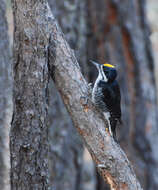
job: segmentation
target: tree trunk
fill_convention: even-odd
[[[12,189],[48,189],[47,162],[47,134],[46,119],[47,113],[46,96],[46,92],[48,81],[47,62],[49,67],[49,71],[57,86],[61,94],[68,111],[71,115],[74,125],[83,138],[87,147],[91,154],[93,159],[96,163],[99,171],[103,177],[110,185],[114,189],[127,189],[131,190],[136,189],[141,190],[140,184],[137,180],[132,168],[129,163],[127,158],[124,153],[120,148],[113,140],[110,136],[107,130],[104,129],[108,127],[107,121],[105,121],[103,115],[97,111],[91,101],[86,101],[88,91],[88,87],[82,75],[78,64],[73,53],[64,39],[62,33],[59,29],[49,9],[45,0],[19,2],[18,0],[13,3],[16,30],[15,35],[16,44],[14,44],[14,75],[15,79],[14,84],[14,114],[12,124],[10,148],[11,146],[11,181]],[[49,47],[47,42],[50,42]]]
[[[90,101],[86,102],[86,97],[88,97],[88,87],[81,73],[80,74],[80,69],[72,51],[64,39],[62,33],[55,22],[54,18],[51,19],[50,13],[48,13],[50,23],[53,23],[50,27],[50,31],[51,35],[49,50],[49,66],[51,75],[55,82],[63,99],[67,109],[71,116],[74,124],[80,134],[83,138],[87,147],[91,154],[93,159],[96,163],[99,171],[105,180],[110,184],[111,188],[116,189],[142,189],[134,174],[133,170],[130,165],[125,155],[118,145],[114,142],[105,128],[105,126],[108,127],[107,121],[102,118],[104,118],[96,109]]]
[[[14,33],[14,62],[13,66],[14,74],[13,100],[14,102],[12,124],[10,134],[11,167],[11,190],[45,190],[49,188],[48,165],[48,130],[47,123],[48,119],[47,108],[48,94],[47,96],[48,84],[48,54],[47,49],[49,38],[47,31],[43,27],[44,21],[43,23],[40,16],[46,14],[45,10],[45,1],[41,0],[28,0],[22,1],[16,0],[12,0],[14,19],[14,24],[15,28]]]
[[[153,62],[151,52],[150,42],[148,37],[149,31],[146,21],[145,8],[145,1],[137,1],[125,2],[123,1],[118,3],[112,0],[100,1],[87,1],[87,9],[82,9],[86,12],[82,14],[86,24],[88,20],[88,29],[86,29],[82,36],[85,36],[84,41],[88,41],[83,45],[87,46],[87,50],[85,49],[87,60],[92,59],[98,60],[103,63],[105,60],[117,66],[119,73],[119,81],[121,85],[122,99],[122,104],[123,120],[124,126],[131,126],[129,127],[122,127],[120,137],[122,145],[128,154],[135,166],[135,169],[139,178],[146,189],[150,188],[153,189],[157,188],[157,180],[156,176],[157,170],[157,155],[155,154],[157,145],[157,131],[156,127],[157,123],[155,102],[156,98],[155,84],[151,82],[154,75],[152,68]],[[69,15],[67,10],[71,8],[70,3],[65,6],[58,0],[58,9],[64,6],[66,10],[63,17],[61,11],[56,12],[60,25],[62,26],[67,24],[67,27],[63,27],[64,33],[68,33],[68,37],[71,33],[71,27],[75,26],[76,28],[80,25],[74,21],[78,20],[74,17],[71,17],[72,12],[71,10]],[[86,70],[86,78],[92,82],[96,76],[96,70],[89,67]],[[80,31],[78,30],[72,30],[74,36],[74,40],[70,40],[69,42],[72,48],[76,50],[78,41],[75,35],[74,31]],[[75,1],[75,5],[73,5],[76,15],[79,8],[76,11],[78,1]],[[147,91],[153,92],[153,97],[149,97]],[[102,190],[102,182],[98,186]],[[148,86],[146,83],[146,76],[148,79]],[[73,18],[70,23],[69,18]],[[82,65],[87,65],[84,61]],[[152,116],[154,119],[150,121]],[[146,118],[146,113],[149,113]],[[147,109],[145,111],[138,111]],[[75,45],[73,45],[76,39]],[[152,105],[151,107],[147,105]]]
[[[77,133],[72,124],[70,117],[65,109],[60,97],[55,88],[52,89],[50,93],[52,97],[50,101],[50,114],[49,119],[54,118],[56,119],[51,121],[50,133],[51,137],[50,138],[52,146],[51,151],[51,158],[50,167],[56,170],[52,173],[51,181],[55,189],[61,189],[62,184],[67,184],[65,188],[72,189],[84,189],[88,190],[88,188],[95,190],[95,172],[94,167],[91,163],[91,161],[87,162],[83,160],[83,146],[81,141]],[[86,19],[84,18],[85,14],[85,2],[81,0],[73,2],[73,3],[69,0],[64,1],[64,2],[56,0],[49,0],[48,2],[50,6],[52,11],[57,19],[60,25],[71,48],[74,49],[76,55],[79,61],[83,71],[86,77],[86,71],[87,67],[86,60],[86,25],[85,23]],[[59,149],[53,148],[54,142],[56,140],[56,145]],[[56,111],[52,110],[52,107],[56,108]],[[73,177],[68,173],[74,173]],[[54,164],[59,166],[54,167]],[[57,154],[59,156],[53,156]],[[87,164],[89,168],[87,169]],[[65,168],[64,170],[61,168]]]
[[[157,176],[158,170],[158,155],[157,151],[158,141],[157,118],[156,90],[155,85],[154,76],[153,61],[151,51],[151,45],[149,39],[149,30],[146,19],[145,8],[145,1],[141,0],[137,1],[119,1],[109,0],[97,2],[88,0],[87,2],[89,23],[88,24],[92,35],[89,35],[88,52],[90,59],[94,59],[98,60],[102,63],[108,61],[116,66],[119,71],[119,80],[121,88],[122,100],[122,106],[123,126],[119,128],[121,132],[120,136],[121,144],[126,151],[130,159],[134,164],[135,170],[142,184],[146,190],[153,190],[158,189],[158,180]]]
[[[11,67],[9,43],[8,30],[6,16],[5,18],[6,12],[6,8],[4,0],[0,0],[0,111],[0,148],[1,146],[0,155],[0,189],[7,190],[9,190],[9,139],[9,130],[10,116],[9,112],[11,107]]]

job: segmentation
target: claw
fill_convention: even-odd
[[[84,106],[88,104],[88,98],[85,96],[81,96],[80,99],[82,105]]]

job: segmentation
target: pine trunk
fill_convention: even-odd
[[[47,103],[48,99],[48,56],[47,49],[49,38],[48,33],[43,28],[44,21],[46,12],[45,3],[43,0],[28,0],[22,1],[16,0],[12,0],[14,19],[14,24],[15,28],[14,33],[14,55],[13,72],[14,76],[13,97],[13,115],[10,136],[11,166],[11,190],[46,190],[49,188],[48,165],[48,127],[47,123],[48,119],[47,109],[48,107]]]
[[[50,109],[49,113],[50,123],[50,139],[51,143],[50,160],[50,169],[54,170],[51,174],[51,182],[52,186],[56,189],[60,189],[64,186],[65,189],[72,190],[86,189],[90,188],[95,190],[95,174],[93,166],[87,169],[87,165],[90,166],[90,163],[83,160],[83,144],[76,130],[73,125],[69,115],[66,110],[60,96],[55,87],[50,84]],[[86,61],[86,42],[85,29],[86,31],[84,13],[85,15],[85,2],[81,0],[82,1],[73,1],[67,0],[63,2],[56,0],[49,0],[48,2],[52,11],[57,19],[71,48],[75,50],[75,53],[86,76],[86,70],[87,66]],[[57,149],[53,146],[55,141]],[[50,119],[54,117],[56,119]]]
[[[108,123],[103,119],[103,115],[97,111],[95,106],[90,101],[86,101],[87,97],[89,100],[88,90],[88,86],[81,73],[80,68],[75,57],[73,52],[68,45],[64,38],[63,34],[55,21],[54,17],[48,13],[50,22],[51,23],[50,30],[51,34],[49,50],[49,64],[50,72],[51,76],[55,83],[61,95],[65,105],[72,118],[74,126],[75,126],[82,137],[93,159],[97,165],[97,167],[104,180],[108,182],[111,188],[123,190],[124,189],[138,189],[142,190],[142,189],[125,154],[120,148],[113,140],[105,128],[108,127]]]
[[[91,154],[93,159],[96,163],[100,173],[113,189],[127,189],[131,190],[136,189],[142,189],[125,154],[113,140],[105,129],[108,125],[101,115],[90,101],[84,101],[88,94],[88,86],[82,75],[78,64],[72,51],[66,42],[63,34],[58,27],[55,20],[48,7],[46,1],[32,1],[28,0],[23,2],[16,0],[13,4],[15,20],[15,30],[14,59],[14,114],[12,124],[10,148],[11,146],[11,181],[12,189],[48,189],[47,146],[47,129],[46,125],[47,113],[46,92],[48,81],[47,62],[49,65],[49,69],[51,76],[54,80],[68,111],[70,114],[74,124],[80,134],[83,138],[86,145]],[[47,42],[50,42],[49,47]]]

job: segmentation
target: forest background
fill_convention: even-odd
[[[146,124],[140,128],[135,124],[134,112],[138,112],[129,104],[129,100],[135,102],[132,90],[127,95],[127,87],[124,81],[129,79],[128,75],[123,77],[124,73],[131,69],[130,66],[125,69],[124,65],[120,62],[115,62],[119,57],[114,58],[110,54],[114,52],[113,47],[114,43],[107,40],[101,43],[103,36],[102,31],[103,21],[101,17],[99,17],[98,24],[92,22],[96,13],[96,16],[101,9],[94,8],[96,3],[92,3],[89,9],[86,8],[87,4],[83,1],[65,1],[65,3],[53,0],[49,0],[49,4],[63,31],[72,49],[74,49],[86,80],[93,83],[96,77],[96,72],[94,67],[87,65],[91,63],[87,61],[92,58],[101,62],[105,60],[112,62],[112,64],[118,65],[119,75],[120,75],[119,80],[123,94],[123,100],[122,104],[123,110],[123,119],[128,128],[121,129],[120,136],[120,143],[134,166],[137,175],[144,189],[156,189],[158,184],[155,173],[157,166],[153,160],[153,156],[151,152],[157,150],[151,146],[153,134],[149,137],[145,134],[150,130],[150,126],[144,127]],[[97,190],[108,189],[109,187],[105,184],[97,173],[94,165],[88,152],[83,145],[81,140],[72,125],[72,123],[64,107],[61,99],[58,93],[53,90],[55,88],[51,82],[50,87],[50,94],[54,95],[49,104],[56,107],[55,111],[50,108],[49,113],[50,117],[50,141],[52,141],[50,145],[50,168],[52,188],[59,189],[63,188],[71,190],[76,190],[80,189],[85,190]],[[10,190],[9,179],[9,171],[10,167],[9,154],[9,132],[12,115],[11,82],[7,92],[8,96],[7,115],[5,123],[5,132],[0,134],[4,148],[1,152],[4,161],[1,162],[5,172],[5,175],[2,171],[2,181],[3,189]],[[157,87],[158,85],[158,77],[157,73],[158,69],[158,26],[157,22],[158,14],[158,3],[154,0],[148,0],[146,6],[147,14],[147,18],[151,27],[148,32],[152,43],[152,53],[154,58],[155,74],[150,70],[150,75],[155,75]],[[13,19],[11,5],[10,1],[7,1],[7,16],[9,37],[10,49],[12,49],[13,43]],[[138,111],[141,118],[143,114],[143,107],[142,106]],[[125,34],[124,44],[127,45],[126,39],[127,35]],[[112,11],[111,19],[113,23],[113,10]],[[129,86],[133,86],[133,82],[129,82]],[[12,60],[12,50],[10,54],[11,62]],[[137,134],[142,133],[142,138]],[[96,24],[96,30],[92,27]],[[87,20],[87,14],[89,14],[89,18]],[[150,112],[150,108],[145,111]],[[97,32],[98,36],[94,34]],[[105,43],[109,44],[104,46]],[[57,118],[55,120],[51,118]],[[143,146],[138,145],[143,144]]]

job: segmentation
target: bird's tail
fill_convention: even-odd
[[[117,120],[111,117],[109,118],[110,120],[110,124],[113,135],[113,137],[116,141],[117,140],[116,135],[116,130]]]

